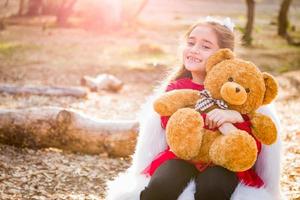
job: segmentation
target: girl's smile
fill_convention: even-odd
[[[201,63],[202,61],[202,60],[197,58],[193,56],[187,56],[187,61],[190,62]]]

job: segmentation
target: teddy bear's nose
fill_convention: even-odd
[[[240,92],[240,90],[237,86],[236,91],[236,93]]]

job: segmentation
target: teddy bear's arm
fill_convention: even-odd
[[[200,98],[200,94],[199,91],[190,89],[180,89],[178,90],[174,90],[165,93],[157,99],[155,100],[154,105],[154,109],[156,112],[162,116],[170,116],[178,110],[178,109],[186,107],[194,106],[199,98]]]
[[[264,144],[269,145],[273,144],[276,141],[277,137],[277,130],[275,125],[271,118],[265,115],[258,113],[255,112],[250,115],[251,123],[252,124],[251,127],[253,135],[261,142]]]

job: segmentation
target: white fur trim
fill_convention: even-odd
[[[271,194],[274,200],[279,200],[280,198],[280,174],[281,152],[281,129],[280,122],[276,113],[275,109],[274,104],[270,104],[266,106],[263,106],[257,111],[270,117],[271,117],[275,124],[277,129],[277,140],[274,144],[267,146],[269,145],[262,145],[262,149],[260,154],[257,160],[255,168],[257,173],[263,180],[264,181],[266,190]]]
[[[141,191],[147,186],[150,179],[144,175],[141,175],[141,173],[153,160],[159,153],[166,149],[167,145],[165,135],[165,131],[161,126],[161,122],[160,117],[153,109],[153,102],[159,94],[155,95],[148,98],[147,102],[143,105],[141,111],[138,116],[140,127],[136,148],[132,160],[132,165],[126,172],[119,174],[117,178],[107,183],[107,191],[106,200],[139,200],[139,196]]]
[[[140,127],[136,148],[133,157],[132,167],[134,172],[139,173],[145,169],[154,159],[159,153],[165,150],[167,146],[164,129],[161,126],[161,120],[159,114],[156,113],[153,108],[153,101],[158,97],[154,95],[149,98],[146,104],[143,105],[141,111],[138,116]]]
[[[240,183],[235,190],[231,197],[231,200],[274,200],[274,198],[272,198],[269,192],[264,188],[258,188],[246,186],[244,184]]]
[[[196,190],[196,185],[194,180],[191,180],[188,185],[181,194],[178,198],[178,200],[194,200],[194,194]]]
[[[150,180],[151,179],[143,175],[134,175],[136,174],[129,172],[131,171],[126,171],[125,173],[121,173],[115,180],[107,182],[107,191],[106,200],[140,200],[140,193],[148,184]]]

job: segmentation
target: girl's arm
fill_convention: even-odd
[[[209,126],[210,129],[216,128],[227,122],[228,123],[239,123],[244,122],[244,120],[241,114],[238,112],[234,110],[227,110],[219,109],[215,109],[207,113],[207,116],[205,121],[205,125]]]

